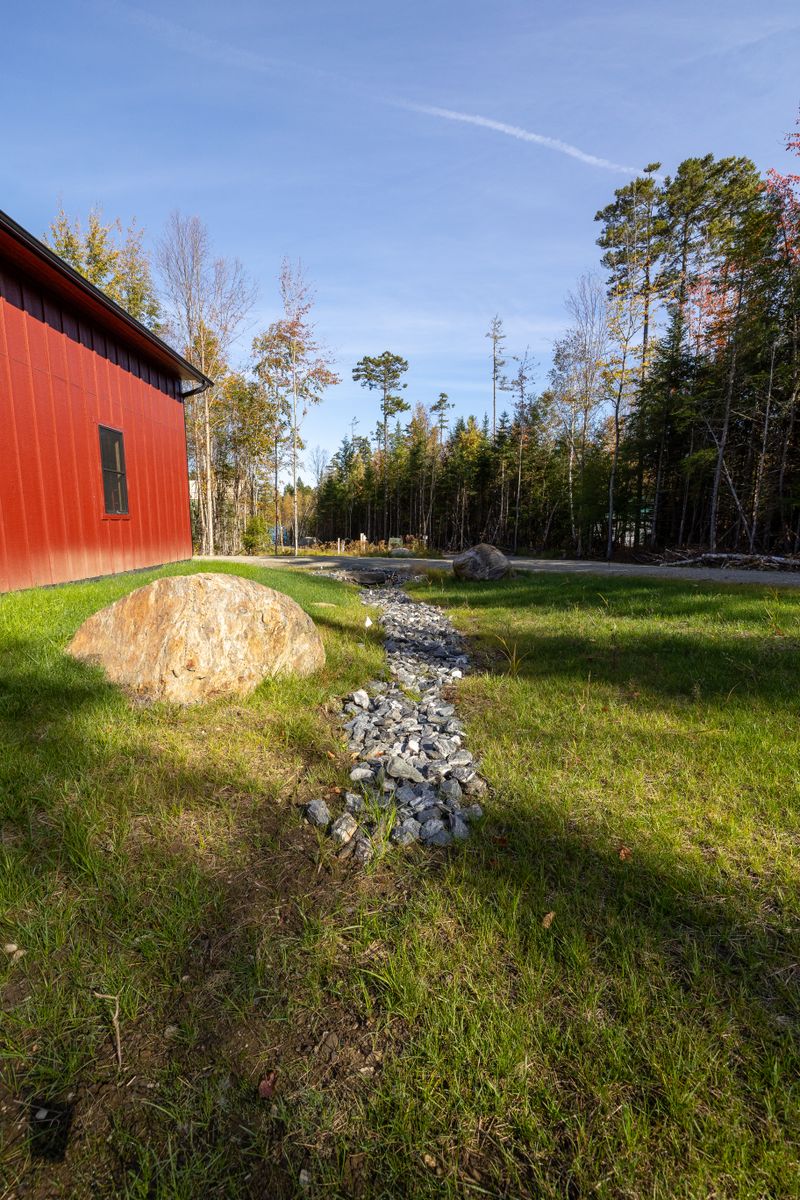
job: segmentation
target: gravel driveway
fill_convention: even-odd
[[[577,560],[512,557],[510,561],[515,569],[535,573],[583,573],[601,577],[618,576],[664,578],[686,582],[706,581],[724,584],[754,584],[767,586],[800,588],[800,572],[783,572],[775,570],[753,571],[737,569],[719,569],[704,567],[681,567]],[[357,557],[338,555],[301,555],[296,559],[285,556],[229,556],[224,561],[238,562],[267,567],[297,567],[323,569],[364,569],[385,567],[451,570],[451,559]],[[202,556],[197,556],[199,561],[212,561]]]

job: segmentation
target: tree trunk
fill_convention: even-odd
[[[386,410],[386,394],[384,400],[383,441],[384,458],[383,465],[384,514],[383,527],[383,533],[384,541],[388,543],[389,533],[389,509],[388,486],[388,418]]]
[[[206,484],[207,510],[206,553],[212,557],[215,552],[214,510],[213,503],[213,476],[211,454],[211,440],[210,413],[208,401],[208,391],[203,392],[204,410],[204,421]]]
[[[613,540],[615,492],[615,483],[619,452],[620,440],[620,415],[626,358],[623,353],[620,380],[614,406],[614,448],[609,479],[608,504],[608,522],[606,556],[607,561],[611,560],[613,552]]]
[[[298,444],[297,411],[297,384],[295,375],[293,385],[292,445],[292,469],[293,491],[293,532],[294,556],[297,557],[299,553],[298,524],[297,470]]]
[[[515,504],[515,517],[513,547],[513,553],[516,554],[518,549],[518,539],[522,474],[523,442],[523,435],[520,427],[520,432],[518,449],[517,480]]]
[[[277,556],[279,552],[278,543],[279,513],[279,440],[278,431],[276,427],[274,459],[274,511],[275,515],[274,524],[274,555]]]
[[[755,546],[761,492],[768,441],[768,437],[773,381],[775,356],[777,349],[777,342],[773,344],[771,356],[769,378],[760,455],[757,467],[753,498],[751,529],[750,533],[749,552],[753,555]]]
[[[742,294],[740,285],[732,337],[731,356],[726,388],[722,430],[718,443],[718,452],[711,492],[709,530],[709,546],[711,553],[717,549],[717,527],[720,485],[723,473],[724,457],[730,424],[737,355],[737,334],[736,325]]]
[[[197,412],[197,403],[193,400],[191,421],[193,433],[194,453],[194,473],[199,532],[199,544],[201,552],[205,550],[206,540],[206,519],[202,475],[200,445],[200,430]]]
[[[570,427],[568,462],[568,492],[570,516],[570,522],[573,545],[577,545],[577,534],[574,503],[574,428]]]

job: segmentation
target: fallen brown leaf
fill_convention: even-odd
[[[272,1070],[260,1081],[258,1090],[260,1098],[265,1099],[270,1099],[274,1095],[278,1072],[276,1070]]]
[[[619,857],[622,862],[629,861],[632,857],[632,850],[625,846],[622,846],[619,851]]]
[[[542,921],[542,925],[544,929],[549,929],[552,924],[555,915],[555,911],[550,911],[543,917]]]

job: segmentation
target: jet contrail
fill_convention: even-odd
[[[266,74],[315,77],[324,83],[362,96],[366,101],[438,118],[468,124],[500,133],[518,140],[543,146],[569,156],[589,165],[631,176],[639,174],[638,168],[625,166],[586,152],[562,140],[478,115],[379,95],[331,71],[266,56],[257,51],[239,47],[180,25],[161,15],[141,8],[128,0],[93,0],[99,10],[115,10],[169,43],[200,57],[221,63],[230,69]]]
[[[460,122],[491,130],[519,140],[544,146],[574,158],[587,164],[620,173],[634,175],[640,173],[637,168],[619,164],[598,156],[588,153],[573,145],[558,139],[478,115],[433,106],[400,101],[396,101],[397,106],[407,110],[452,121]]]

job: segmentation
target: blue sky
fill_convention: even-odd
[[[295,0],[294,5],[252,1],[78,0],[10,4],[3,11],[4,64],[0,84],[3,107],[0,207],[40,236],[60,202],[74,215],[99,202],[108,216],[137,217],[154,241],[172,208],[202,216],[219,253],[240,258],[257,281],[260,299],[238,353],[277,312],[276,278],[282,256],[301,257],[317,292],[317,330],[335,352],[344,381],[306,421],[306,443],[334,449],[355,416],[360,434],[373,432],[377,401],[350,381],[351,366],[361,355],[391,349],[410,359],[407,399],[428,404],[445,389],[461,413],[483,413],[491,401],[486,327],[495,312],[504,318],[511,353],[531,346],[544,384],[552,340],[565,327],[564,295],[581,272],[597,266],[595,213],[628,177],[623,169],[661,160],[665,173],[692,154],[748,154],[760,168],[788,166],[782,136],[793,124],[800,100],[800,11],[795,0],[708,0],[617,3],[445,0]]]

